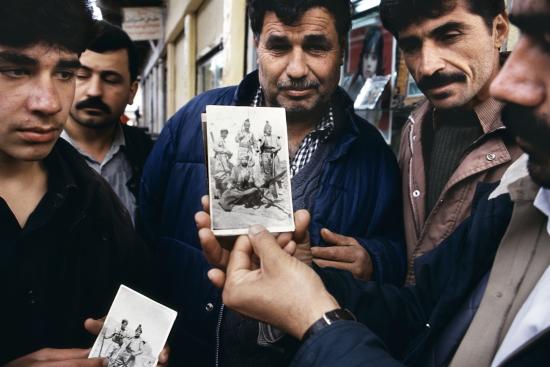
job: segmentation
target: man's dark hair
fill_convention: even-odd
[[[139,65],[139,55],[135,45],[126,32],[120,28],[105,21],[101,20],[96,20],[94,30],[95,30],[93,39],[88,46],[87,49],[98,53],[102,53],[124,49],[127,51],[129,64],[128,64],[131,81],[137,81]]]
[[[351,5],[349,0],[247,0],[249,16],[252,30],[255,36],[258,37],[262,30],[265,13],[271,11],[275,13],[276,15],[284,24],[289,25],[295,24],[304,13],[312,8],[319,7],[325,8],[334,17],[336,29],[341,42],[344,43],[347,34],[351,27]]]
[[[87,0],[1,0],[0,23],[0,45],[19,48],[32,46],[41,43],[72,52],[81,53],[85,48],[91,37],[93,24],[92,11]]]
[[[471,13],[481,16],[489,29],[491,31],[494,18],[505,11],[505,4],[504,0],[382,0],[380,4],[380,16],[384,27],[392,33],[397,39],[399,32],[412,25],[427,19],[434,19],[445,15],[454,10],[459,1],[464,1],[468,7]]]

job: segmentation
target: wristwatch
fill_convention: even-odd
[[[331,325],[335,322],[343,320],[356,321],[355,316],[347,309],[337,309],[327,312],[318,320],[311,325],[305,333],[302,339],[302,342],[321,330]]]

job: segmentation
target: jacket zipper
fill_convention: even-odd
[[[413,218],[415,223],[415,229],[418,235],[419,229],[419,220],[417,210],[413,196],[414,187],[413,186],[413,179],[412,166],[414,154],[414,147],[413,134],[415,122],[413,118],[409,117],[410,122],[411,120],[411,125],[409,133],[409,146],[411,153],[409,161],[409,177],[408,181],[409,191],[409,198],[413,214]],[[416,246],[412,252],[409,261],[407,278],[406,282],[408,283],[412,282],[413,278],[413,273],[412,269],[414,264],[415,255],[418,250],[418,242]]]
[[[216,343],[215,362],[215,366],[218,367],[220,366],[219,362],[220,358],[220,336],[222,320],[223,320],[224,304],[222,303],[220,307],[220,308],[216,330]]]

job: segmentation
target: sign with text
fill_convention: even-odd
[[[163,30],[162,27],[162,8],[158,7],[128,7],[123,9],[124,19],[122,27],[128,34],[133,41],[141,41],[161,39]]]

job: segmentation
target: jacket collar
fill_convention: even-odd
[[[502,122],[501,115],[501,111],[504,104],[493,98],[490,98],[474,107],[474,112],[485,135],[501,129],[506,129]],[[428,114],[434,111],[433,105],[427,100],[412,112],[409,119],[417,136],[421,131],[422,127],[420,123],[425,120]]]

